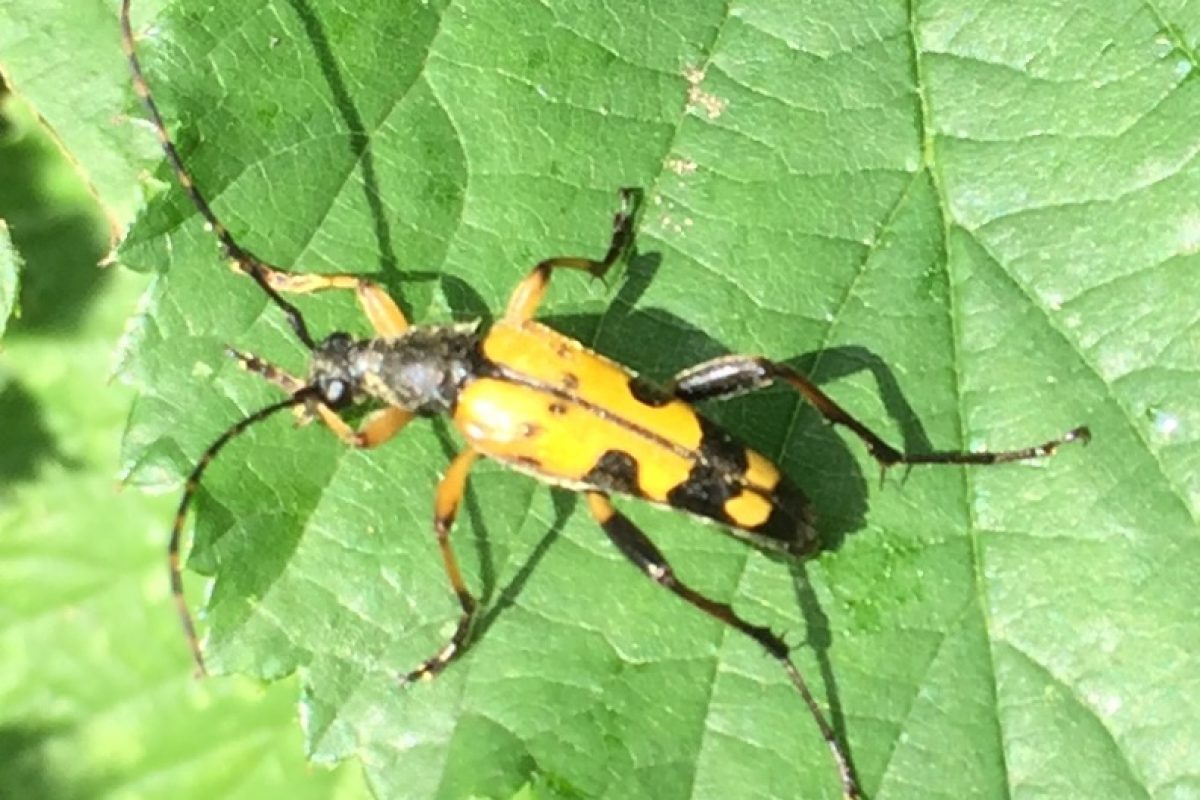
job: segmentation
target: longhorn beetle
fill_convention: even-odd
[[[695,608],[753,639],[779,664],[804,701],[832,755],[846,799],[863,796],[847,756],[779,635],[742,617],[727,604],[705,597],[679,578],[652,540],[611,504],[612,494],[631,496],[717,522],[735,536],[765,550],[797,558],[812,556],[820,547],[811,509],[803,493],[771,462],[701,415],[692,403],[754,391],[780,380],[794,388],[830,423],[852,431],[883,470],[899,464],[988,465],[1050,456],[1063,443],[1091,438],[1082,425],[1044,444],[1000,452],[907,453],[894,449],[795,369],[764,357],[726,355],[683,370],[661,389],[578,342],[532,320],[555,269],[574,269],[602,278],[631,245],[639,190],[622,189],[608,249],[602,258],[552,257],[541,261],[516,285],[502,318],[486,331],[477,324],[411,325],[393,299],[379,286],[353,275],[294,274],[264,262],[238,242],[212,211],[171,140],[136,56],[127,0],[121,0],[122,42],[137,90],[176,178],[235,269],[255,282],[280,311],[312,357],[304,379],[251,354],[227,350],[240,366],[279,387],[287,396],[237,421],[203,452],[188,477],[169,537],[168,562],[172,593],[198,673],[204,674],[204,658],[183,593],[179,553],[186,516],[204,470],[230,439],[280,411],[291,408],[304,422],[318,419],[351,448],[372,448],[387,442],[415,418],[447,414],[467,444],[449,465],[434,496],[434,530],[448,580],[462,609],[450,641],[401,678],[402,683],[433,678],[464,651],[478,606],[461,573],[449,536],[471,466],[481,454],[546,483],[584,494],[587,508],[617,549],[649,578]],[[377,335],[361,340],[338,330],[316,341],[299,310],[282,296],[330,289],[352,290]],[[355,429],[338,412],[369,403],[375,407]]]

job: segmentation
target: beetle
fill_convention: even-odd
[[[168,541],[168,564],[172,593],[198,674],[205,674],[204,657],[183,592],[179,550],[188,513],[204,471],[227,443],[251,426],[291,408],[302,423],[318,419],[349,447],[372,448],[382,445],[419,417],[447,415],[465,442],[435,490],[433,527],[447,579],[462,609],[452,635],[440,649],[401,677],[402,683],[432,679],[465,651],[478,605],[463,576],[450,536],[471,467],[481,455],[553,486],[584,494],[588,510],[617,549],[650,579],[696,609],[749,637],[781,665],[810,712],[835,762],[845,798],[863,796],[847,756],[779,635],[742,617],[729,605],[704,596],[679,577],[653,541],[612,504],[612,495],[629,496],[721,524],[730,533],[763,550],[802,560],[815,554],[821,545],[807,497],[775,464],[702,415],[695,403],[755,391],[780,381],[792,387],[831,424],[842,426],[858,437],[883,470],[900,464],[989,465],[1049,456],[1066,443],[1091,438],[1085,425],[1038,445],[1006,451],[907,453],[893,448],[796,369],[767,357],[729,355],[689,367],[661,387],[533,319],[556,270],[577,270],[602,278],[631,246],[640,190],[622,189],[607,251],[599,258],[564,256],[543,259],[517,284],[500,319],[485,331],[479,324],[411,324],[391,296],[373,282],[354,275],[293,273],[265,262],[240,244],[213,212],[170,137],[138,60],[129,14],[130,0],[122,0],[120,18],[123,44],[137,94],[143,102],[176,179],[210,229],[233,269],[252,279],[280,311],[311,357],[303,378],[250,353],[227,350],[240,366],[277,386],[287,396],[239,420],[207,447],[188,475]],[[300,310],[283,296],[331,290],[353,291],[375,335],[358,339],[340,330],[314,339]],[[345,421],[341,412],[368,405],[373,408],[356,428]]]

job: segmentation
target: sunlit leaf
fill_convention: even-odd
[[[790,392],[775,389],[708,410],[784,467],[811,496],[830,547],[818,560],[788,568],[681,515],[624,503],[694,586],[790,636],[871,797],[1169,797],[1200,789],[1200,622],[1190,588],[1200,566],[1199,332],[1191,287],[1198,256],[1200,86],[1193,77],[1200,10],[1184,3],[631,3],[180,2],[170,4],[141,43],[149,75],[196,181],[231,230],[261,258],[295,270],[369,273],[389,287],[418,323],[493,314],[533,262],[552,254],[600,254],[621,185],[646,189],[635,258],[608,285],[556,277],[542,315],[554,326],[657,379],[721,352],[761,352],[805,367],[851,411],[893,441],[917,450],[1031,445],[1088,422],[1097,439],[1044,462],[991,469],[918,469],[878,487],[876,467],[855,440],[829,429]],[[280,418],[248,432],[210,471],[198,505],[192,567],[218,578],[203,613],[213,667],[271,678],[302,668],[308,742],[318,760],[359,755],[380,797],[504,796],[524,787],[552,797],[837,797],[837,779],[813,725],[781,671],[754,646],[671,598],[621,561],[577,501],[489,464],[478,468],[453,540],[487,609],[474,648],[434,683],[400,690],[395,679],[442,644],[457,613],[430,530],[433,486],[458,440],[446,423],[420,424],[377,452],[349,452],[318,426],[297,430]],[[304,373],[304,353],[257,288],[228,270],[182,191],[172,190],[139,220],[121,254],[123,262],[159,275],[132,366],[143,387],[125,444],[126,463],[136,481],[176,482],[219,431],[279,395],[222,356],[229,342]],[[368,332],[350,297],[300,298],[314,329]]]

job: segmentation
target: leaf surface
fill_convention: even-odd
[[[601,254],[619,186],[646,189],[635,258],[608,285],[557,277],[542,314],[550,324],[655,379],[724,352],[763,353],[802,366],[864,422],[911,450],[1027,446],[1088,422],[1097,440],[1048,461],[993,469],[926,468],[878,487],[875,467],[857,442],[828,428],[790,392],[775,389],[705,409],[784,468],[811,496],[829,547],[819,559],[789,568],[681,515],[624,503],[693,585],[799,642],[795,656],[828,707],[870,797],[1178,797],[1200,788],[1200,685],[1195,648],[1200,626],[1188,588],[1200,566],[1196,304],[1189,298],[1196,258],[1200,87],[1193,76],[1200,14],[1196,3],[809,3],[486,3],[180,2],[169,4],[142,46],[151,81],[197,182],[230,229],[262,259],[296,270],[373,274],[419,323],[492,315],[530,265],[551,254]],[[477,468],[453,539],[486,610],[474,648],[434,683],[399,691],[395,678],[441,646],[457,613],[430,532],[433,486],[459,441],[443,422],[416,426],[378,452],[348,452],[316,425],[296,432],[281,418],[248,432],[211,469],[198,501],[192,567],[217,577],[204,613],[212,665],[269,679],[302,670],[307,740],[317,760],[359,755],[379,797],[464,797],[532,791],[543,797],[837,797],[837,781],[814,728],[781,672],[752,645],[675,601],[620,560],[576,501],[489,464]],[[257,289],[226,269],[182,192],[172,191],[138,220],[121,259],[158,277],[132,365],[142,389],[124,447],[135,480],[175,482],[221,429],[278,396],[222,357],[227,342],[304,373],[304,354]],[[368,331],[349,297],[300,298],[314,330]]]

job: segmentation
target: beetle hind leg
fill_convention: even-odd
[[[627,518],[615,509],[607,496],[597,492],[586,492],[586,499],[590,511],[609,538],[622,554],[650,579],[704,613],[739,631],[755,641],[782,666],[790,681],[801,695],[833,757],[839,772],[844,796],[848,800],[857,800],[862,797],[849,759],[795,664],[790,657],[788,645],[777,635],[764,626],[755,625],[741,617],[728,605],[708,598],[679,579],[668,561],[648,537]]]
[[[937,451],[929,453],[908,453],[895,448],[850,414],[802,373],[786,365],[760,357],[734,355],[716,358],[685,370],[676,375],[671,384],[673,396],[690,403],[728,397],[764,388],[778,379],[788,383],[831,424],[845,427],[857,436],[883,469],[898,465],[939,464],[987,465],[1035,459],[1052,455],[1062,445],[1076,441],[1086,442],[1090,440],[1090,430],[1085,426],[1077,427],[1057,438],[1032,446],[1000,451]]]

